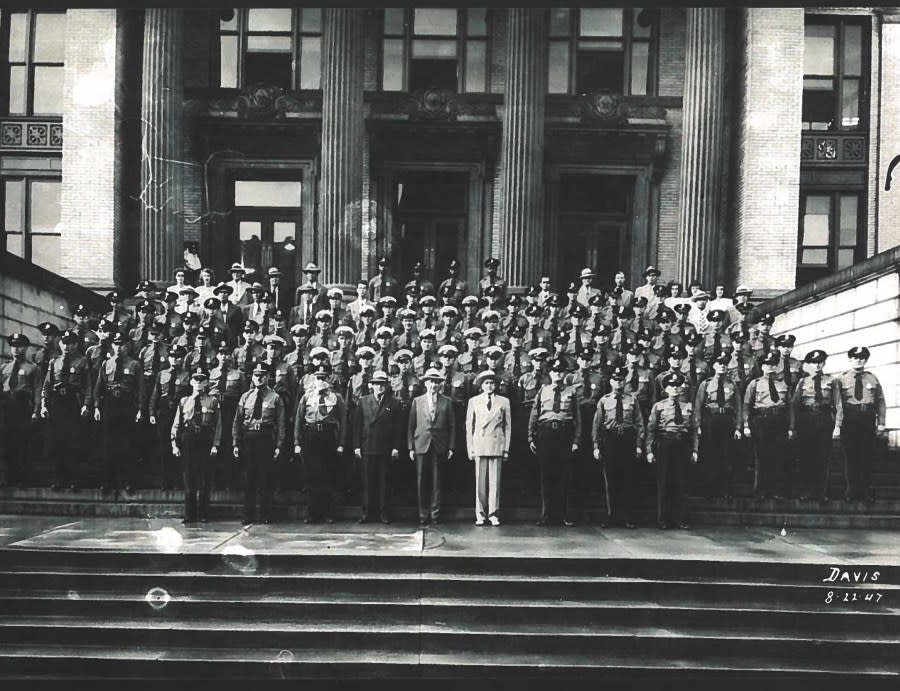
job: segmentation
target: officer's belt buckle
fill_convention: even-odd
[[[256,421],[249,423],[248,430],[251,431],[260,431],[262,424],[261,422]]]

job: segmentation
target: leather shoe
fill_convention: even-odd
[[[685,530],[689,529],[689,525],[683,522],[682,522],[677,525],[677,529]]]
[[[380,520],[381,520],[381,523],[387,525],[391,523],[390,519],[386,516],[382,516]]]
[[[489,519],[491,526],[496,527],[500,526],[501,524],[499,518],[495,516],[490,516]]]
[[[334,524],[334,518],[330,516],[328,516],[324,518],[326,524]]]
[[[545,519],[539,519],[539,520],[535,522],[535,526],[540,527],[547,526],[549,523],[549,521]]]
[[[368,523],[369,521],[369,517],[367,516],[361,516],[357,521],[357,523],[361,524]]]
[[[485,521],[483,518],[479,518],[475,520],[475,526],[483,526],[485,525]]]
[[[563,521],[563,525],[566,527],[573,527],[575,526],[575,522],[568,519],[567,519]]]
[[[434,525],[438,525],[441,523],[440,519],[436,518],[432,518],[431,520],[431,524]]]
[[[664,522],[658,522],[657,525],[659,529],[664,530],[668,529],[668,525]]]
[[[419,526],[425,526],[428,524],[428,520],[424,518],[420,518],[419,521]]]
[[[635,523],[634,523],[630,521],[626,521],[625,523],[625,527],[629,529],[633,529],[636,527]]]

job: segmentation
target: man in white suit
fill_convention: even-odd
[[[484,526],[486,517],[493,526],[499,526],[500,490],[502,461],[508,459],[511,437],[511,412],[509,398],[495,394],[497,373],[493,370],[485,370],[476,377],[475,385],[482,392],[469,400],[466,417],[467,446],[469,457],[475,464],[476,493],[475,500],[476,526]]]

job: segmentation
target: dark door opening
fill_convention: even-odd
[[[615,273],[619,270],[628,270],[630,258],[628,237],[630,233],[634,177],[621,175],[571,174],[560,177],[559,232],[556,239],[558,250],[558,264],[551,278],[557,291],[564,291],[569,282],[574,281],[580,285],[578,278],[581,270],[586,267],[592,268],[597,275],[594,285],[601,287],[612,285]]]
[[[393,184],[394,224],[391,245],[392,274],[403,284],[412,279],[412,267],[419,261],[423,264],[423,276],[436,285],[446,276],[447,268],[454,258],[460,263],[460,275],[465,275],[465,246],[468,178],[466,174],[440,171],[406,171],[396,177]]]

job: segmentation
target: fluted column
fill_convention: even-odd
[[[142,70],[141,131],[141,197],[140,272],[142,278],[157,281],[171,281],[173,268],[183,264],[183,130],[182,115],[183,81],[182,55],[183,43],[183,10],[179,8],[146,8],[145,15]]]
[[[319,259],[322,270],[322,282],[328,284],[353,285],[359,280],[361,273],[362,188],[364,128],[363,97],[363,66],[364,10],[357,8],[325,8],[322,85],[323,101],[319,224]]]
[[[502,162],[502,188],[500,222],[501,272],[511,289],[532,285],[540,273],[543,253],[544,195],[543,164],[544,130],[544,110],[547,74],[546,9],[512,8],[508,10],[507,47],[507,69],[504,98]]]
[[[677,253],[679,274],[685,284],[695,277],[711,290],[717,278],[717,255],[721,232],[721,202],[723,193],[725,64],[725,9],[712,7],[687,8],[686,65],[684,91],[684,114],[681,165],[681,204],[678,230]]]

